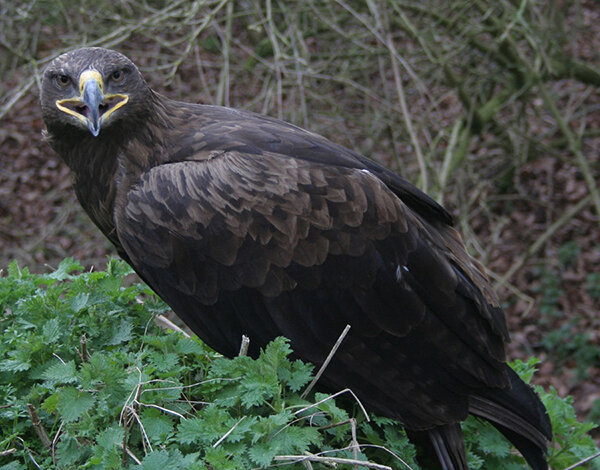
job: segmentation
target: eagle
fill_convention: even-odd
[[[54,59],[43,72],[41,105],[48,143],[70,168],[77,198],[89,216],[137,273],[207,345],[226,356],[237,355],[242,334],[251,338],[249,354],[255,357],[272,338],[286,336],[298,358],[321,366],[346,324],[352,327],[319,380],[326,389],[351,389],[369,410],[402,422],[411,440],[417,444],[421,464],[427,468],[468,469],[460,424],[470,414],[488,421],[516,446],[533,470],[547,469],[546,450],[553,436],[548,415],[537,394],[506,364],[505,345],[509,340],[505,315],[481,265],[469,255],[447,211],[409,182],[370,159],[321,136],[272,117],[224,107],[174,101],[152,90],[132,61],[117,51],[94,47],[72,50]]]

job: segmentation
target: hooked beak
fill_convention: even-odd
[[[64,99],[56,101],[56,106],[62,111],[74,117],[82,123],[85,124],[94,137],[98,136],[102,126],[117,109],[125,105],[129,101],[129,96],[125,94],[104,94],[103,90],[104,86],[102,77],[99,72],[92,70],[86,70],[81,75],[79,81],[79,86],[80,96],[74,98]]]

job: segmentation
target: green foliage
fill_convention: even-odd
[[[564,281],[561,273],[575,264],[581,253],[581,249],[577,242],[569,241],[560,246],[558,250],[558,268],[553,268],[546,266],[540,267],[537,271],[540,281],[535,291],[542,295],[538,303],[542,324],[555,324],[554,319],[569,318],[558,327],[554,327],[543,339],[542,343],[549,352],[552,359],[560,366],[570,365],[574,367],[579,379],[587,378],[591,367],[596,365],[600,359],[600,350],[591,336],[585,331],[581,331],[580,324],[585,322],[578,316],[570,315],[562,309],[561,300],[566,294],[562,287]],[[586,288],[591,298],[595,300],[600,298],[600,274],[591,272],[586,278]]]
[[[542,344],[550,351],[552,356],[558,365],[564,365],[568,362],[574,364],[575,370],[579,378],[587,378],[591,367],[596,365],[600,359],[600,350],[587,332],[579,332],[576,327],[579,318],[575,317],[566,323],[547,334],[542,341]]]
[[[596,301],[600,301],[600,272],[594,272],[588,274],[586,278],[586,289],[591,297]]]
[[[300,395],[312,378],[312,366],[290,359],[291,350],[288,341],[279,337],[268,345],[255,360],[248,357],[225,358],[210,350],[197,339],[160,331],[152,318],[169,310],[144,285],[123,286],[123,278],[132,271],[122,262],[111,260],[104,272],[84,272],[78,263],[68,258],[52,274],[34,275],[12,263],[5,277],[0,278],[0,404],[0,452],[11,451],[0,459],[0,469],[46,468],[67,469],[83,468],[98,469],[140,468],[145,470],[266,468],[273,466],[277,455],[301,455],[310,453],[378,462],[396,468],[405,468],[399,457],[416,470],[415,451],[398,422],[376,416],[367,422],[352,400],[336,401],[319,392],[304,400]],[[558,398],[555,391],[541,392],[555,423],[557,441],[550,458],[557,469],[593,453],[595,447],[586,433],[592,425],[577,423],[570,401]],[[523,460],[492,427],[470,418],[464,425],[472,468],[522,468]],[[529,380],[535,362],[515,364],[516,370]],[[33,405],[40,419],[37,431],[27,405]],[[48,449],[38,435],[43,427],[53,445]],[[354,427],[360,448],[356,456],[351,446]],[[326,468],[322,463],[313,463],[313,469]]]
[[[597,425],[590,423],[582,423],[577,420],[573,406],[572,397],[562,398],[558,396],[557,391],[552,387],[548,392],[536,385],[535,389],[547,409],[551,420],[554,434],[554,441],[549,450],[548,460],[551,468],[556,469],[564,469],[597,452],[597,448],[591,436],[587,433]],[[510,445],[495,428],[489,424],[470,416],[463,425],[470,466],[472,470],[483,469],[488,470],[523,469],[523,461],[521,457],[512,453]],[[532,358],[525,362],[518,360],[510,365],[528,384],[533,376],[538,359]],[[583,467],[589,469],[600,469],[600,461],[596,460]]]
[[[562,284],[562,278],[553,270],[546,267],[541,267],[535,271],[540,279],[540,284],[533,290],[541,295],[538,305],[542,322],[549,323],[552,319],[560,317],[564,314],[560,307],[560,298],[566,294],[561,286]]]

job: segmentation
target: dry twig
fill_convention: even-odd
[[[325,370],[334,356],[341,344],[348,333],[351,327],[350,325],[346,325],[346,326],[340,335],[338,339],[332,348],[330,352],[314,378],[303,393],[302,392],[301,398],[305,398],[312,389],[322,375]]]

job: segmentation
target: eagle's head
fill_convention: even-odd
[[[124,54],[101,48],[93,47],[79,49],[60,55],[49,64],[44,73],[41,94],[41,105],[44,120],[50,132],[59,128],[61,132],[91,133],[95,138],[108,129],[124,126],[132,120],[136,120],[144,116],[149,101],[148,96],[152,93],[136,66]]]

